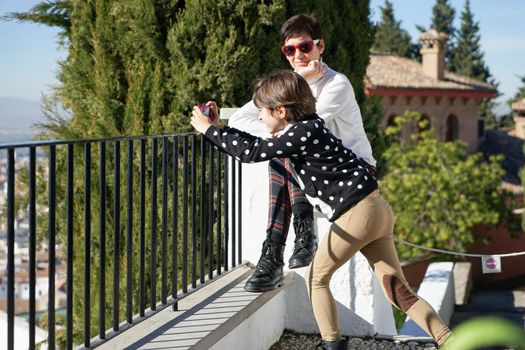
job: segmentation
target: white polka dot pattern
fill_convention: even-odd
[[[319,200],[321,210],[327,215],[330,221],[334,220],[345,211],[375,189],[377,185],[375,178],[369,175],[366,163],[362,163],[352,151],[342,146],[341,141],[335,137],[324,125],[324,121],[319,119],[305,121],[291,125],[276,137],[265,139],[260,138],[227,126],[220,129],[211,126],[205,134],[216,146],[222,146],[223,150],[242,162],[250,163],[268,160],[275,158],[289,158],[294,176],[298,176],[305,192],[314,202]]]

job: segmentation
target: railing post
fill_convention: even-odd
[[[161,240],[161,279],[161,303],[166,305],[167,301],[167,232],[167,228],[168,220],[167,216],[168,192],[168,139],[163,136],[162,159],[162,226],[161,233],[162,231]]]
[[[237,234],[238,240],[237,263],[240,265],[242,262],[242,182],[242,165],[243,164],[239,163],[238,170],[238,184],[237,209]]]
[[[7,171],[7,313],[8,321],[7,342],[8,350],[14,350],[14,325],[15,303],[15,256],[14,252],[15,246],[15,149],[10,147],[7,151],[8,156]]]
[[[188,258],[188,138],[186,135],[183,140],[183,225],[182,248],[182,292],[185,293],[187,292]]]
[[[213,277],[213,263],[214,265],[213,256],[213,246],[214,240],[213,236],[214,218],[214,204],[213,200],[214,190],[214,169],[214,159],[215,155],[213,145],[209,142],[209,161],[210,167],[209,174],[209,181],[208,204],[208,226],[207,230],[208,234],[208,266],[208,278],[211,280]]]
[[[223,261],[224,265],[224,272],[229,270],[228,260],[229,242],[228,236],[229,238],[229,176],[229,162],[230,158],[228,156],[224,156],[224,176],[223,187],[224,185],[223,191],[224,205],[223,218],[224,222],[223,233],[224,253],[224,257]]]
[[[66,346],[67,350],[73,350],[73,261],[74,257],[73,244],[73,214],[74,174],[74,144],[68,144],[67,159],[67,195],[66,199],[67,211],[67,229],[67,297],[66,334]]]
[[[84,168],[85,172],[84,185],[84,345],[87,349],[90,345],[90,316],[91,312],[90,293],[90,269],[91,271],[90,254],[91,228],[91,185],[91,145],[88,141],[84,146],[84,152],[85,164]]]
[[[150,274],[151,272],[150,281],[150,309],[155,312],[156,308],[156,237],[157,215],[157,171],[158,163],[157,154],[158,142],[156,138],[153,138],[152,143],[152,174],[151,180],[152,182],[151,195],[151,247]]]
[[[56,231],[56,146],[52,144],[49,148],[49,175],[48,184],[49,188],[48,203],[48,238],[49,242],[48,261],[48,270],[49,274],[48,279],[49,280],[48,295],[48,349],[53,350],[55,349],[55,262],[56,258],[55,253]]]
[[[146,163],[145,157],[146,149],[146,140],[141,138],[140,143],[140,203],[139,214],[140,238],[139,279],[139,311],[140,317],[145,317],[145,311],[146,297],[145,294],[145,220],[146,222],[145,213],[145,195]]]
[[[100,244],[99,269],[100,273],[99,288],[99,336],[101,339],[105,339],[105,333],[106,329],[105,325],[106,311],[106,238],[106,142],[100,142],[100,153],[99,157],[100,161],[99,165],[100,167],[99,179],[100,183],[99,202],[99,236]]]
[[[201,178],[200,185],[200,192],[199,190],[200,200],[199,204],[200,210],[199,220],[200,226],[200,282],[201,284],[205,282],[205,267],[204,269],[205,262],[204,258],[206,245],[205,242],[205,222],[206,218],[205,213],[205,176],[206,172],[205,153],[205,138],[201,136],[200,149]]]
[[[127,156],[127,226],[126,249],[126,315],[127,323],[132,324],[133,305],[132,296],[132,257],[133,249],[132,251],[133,235],[133,139],[128,139]]]
[[[173,167],[172,171],[173,175],[173,186],[172,209],[172,285],[173,311],[177,311],[178,309],[177,293],[178,279],[178,261],[177,257],[178,253],[178,183],[179,185],[178,177],[179,167],[178,165],[179,159],[178,140],[176,136],[173,139]]]
[[[237,204],[236,197],[237,199],[236,192],[237,188],[236,183],[236,160],[233,158],[231,158],[231,216],[230,220],[231,226],[231,264],[232,268],[236,266],[236,212],[235,212]]]
[[[36,295],[35,297],[36,289],[36,152],[35,147],[30,147],[29,179],[29,285],[30,292],[29,303],[29,348],[32,349],[35,347],[36,339],[35,335],[36,319],[35,315],[36,311]]]
[[[120,141],[116,140],[114,146],[114,213],[113,217],[114,221],[113,232],[113,238],[114,242],[113,246],[113,330],[116,331],[119,329],[120,292],[120,219],[121,215],[120,202],[121,170],[120,162],[121,160],[120,149]]]
[[[191,266],[192,288],[196,288],[196,233],[197,229],[196,220],[196,212],[197,208],[196,201],[197,186],[196,173],[197,158],[196,145],[196,135],[192,135],[191,142],[192,155],[191,164],[191,181],[192,187],[191,210],[192,208],[191,216],[192,226],[192,262]]]

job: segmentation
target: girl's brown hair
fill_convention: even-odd
[[[253,100],[255,104],[258,108],[265,108],[273,110],[281,106],[285,107],[288,113],[288,121],[295,122],[310,119],[315,112],[315,105],[316,101],[306,80],[298,74],[289,70],[282,70],[265,76],[257,82],[254,89]]]

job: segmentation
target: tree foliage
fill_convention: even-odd
[[[461,15],[461,25],[458,34],[456,43],[451,52],[451,59],[449,67],[451,71],[461,75],[477,79],[484,82],[488,82],[497,87],[498,83],[492,76],[488,67],[485,62],[483,53],[480,42],[481,38],[479,31],[479,23],[474,19],[474,15],[470,8],[470,1],[467,0]],[[480,106],[480,115],[486,122],[487,126],[492,127],[497,125],[496,117],[493,112],[494,103],[489,99],[485,99]]]
[[[454,49],[454,45],[456,33],[456,30],[453,23],[455,16],[455,9],[450,5],[448,0],[436,0],[436,2],[432,8],[432,16],[431,21],[430,28],[426,28],[420,25],[417,26],[420,32],[425,32],[429,29],[435,29],[439,32],[444,33],[448,35],[448,39],[446,47],[445,62],[447,69],[449,69],[451,58],[452,53]]]
[[[461,24],[458,32],[456,44],[452,53],[452,57],[450,70],[459,74],[486,82],[491,76],[489,69],[485,63],[484,58],[484,54],[481,48],[480,39],[481,41],[479,23],[474,19],[474,15],[470,8],[470,1],[467,0],[461,15]]]
[[[418,113],[408,111],[405,115],[396,117],[396,125],[387,129],[387,134],[395,140],[384,154],[388,170],[381,182],[381,190],[392,206],[396,220],[395,233],[399,239],[423,246],[463,252],[473,243],[474,239],[471,229],[478,223],[496,224],[500,217],[501,197],[498,191],[503,171],[500,165],[501,157],[493,157],[487,162],[483,161],[482,154],[467,155],[465,144],[459,141],[443,143],[434,135],[433,129],[413,134],[409,141],[404,141],[399,137],[403,128],[422,122]],[[402,258],[410,259],[428,255],[427,252],[399,243],[398,250]]]
[[[394,14],[394,11],[392,2],[385,0],[384,6],[380,7],[381,13],[381,19],[376,28],[375,40],[372,48],[372,52],[377,53],[385,53],[409,58],[413,56],[413,51],[411,43],[411,38],[408,32],[401,27],[401,21],[397,21]]]

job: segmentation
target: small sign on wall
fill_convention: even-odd
[[[480,257],[482,258],[482,271],[484,274],[493,273],[501,273],[501,260],[499,255],[488,255]]]

